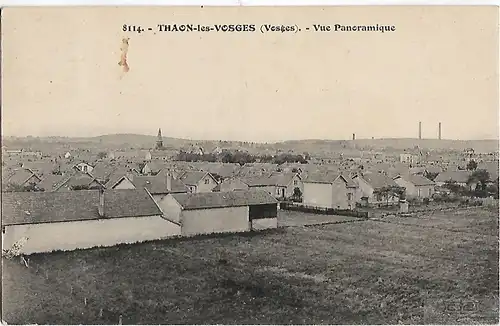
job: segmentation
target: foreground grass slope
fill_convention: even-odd
[[[3,318],[9,323],[54,323],[117,324],[121,314],[123,324],[196,324],[200,323],[221,324],[272,324],[429,323],[498,323],[498,216],[495,210],[474,209],[469,211],[449,212],[413,219],[398,218],[317,226],[285,228],[261,234],[233,235],[222,237],[163,241],[120,247],[31,256],[29,269],[15,261],[4,261],[3,280]],[[469,312],[450,312],[448,302],[475,302],[476,308]]]

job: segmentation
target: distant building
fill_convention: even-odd
[[[158,131],[158,132],[155,148],[156,150],[160,150],[163,149],[163,143],[161,131],[161,127]]]
[[[414,164],[418,163],[418,157],[415,155],[408,153],[403,153],[399,155],[399,160],[401,163],[410,164]]]
[[[85,162],[81,162],[77,164],[73,167],[80,171],[86,173],[91,173],[93,171],[94,167],[91,165]]]
[[[399,188],[399,185],[391,178],[382,173],[374,172],[368,172],[360,174],[353,176],[353,179],[358,185],[357,201],[364,205],[390,204],[395,204],[399,202],[399,197],[393,193],[385,193],[384,190],[391,188]]]
[[[434,180],[437,186],[442,186],[446,184],[447,182],[456,183],[457,185],[464,186],[468,186],[469,176],[472,174],[468,171],[463,170],[459,170],[457,171],[445,171],[438,174]]]
[[[53,187],[53,191],[60,192],[70,191],[77,190],[100,189],[104,187],[97,179],[90,174],[76,171],[67,176],[59,183]]]
[[[353,209],[355,205],[355,194],[357,185],[348,177],[338,173],[315,173],[307,176],[303,181],[303,204],[309,206],[338,209]]]
[[[179,180],[186,185],[189,189],[191,193],[212,192],[218,184],[216,179],[208,172],[194,171],[187,171],[179,176]]]
[[[397,176],[394,180],[396,184],[400,186],[405,188],[405,192],[407,197],[427,198],[431,198],[435,191],[434,189],[436,184],[432,181],[420,175],[416,174],[411,174],[409,175],[401,176]]]

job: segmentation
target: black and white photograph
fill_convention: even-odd
[[[495,6],[190,6],[30,6],[1,8],[1,131],[2,325],[364,325],[466,325],[499,324],[499,8]]]

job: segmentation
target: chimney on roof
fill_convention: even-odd
[[[353,133],[352,136],[352,140],[355,140],[355,133]]]
[[[172,191],[172,186],[171,184],[172,180],[172,176],[170,171],[167,171],[166,174],[166,187],[169,192]]]
[[[104,217],[105,216],[104,211],[105,201],[104,194],[104,190],[105,189],[101,188],[99,190],[99,200],[98,213],[100,217]]]
[[[440,140],[442,139],[441,128],[441,122],[439,122],[438,127],[438,139]]]
[[[419,122],[419,139],[422,139],[422,122]]]

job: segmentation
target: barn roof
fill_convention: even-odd
[[[38,177],[36,178],[40,179],[34,172],[29,169],[25,168],[21,168],[14,171],[14,173],[9,176],[6,183],[10,183],[18,185],[22,185],[27,181],[33,176]]]
[[[148,192],[144,189],[127,189],[125,190],[104,190],[104,199],[105,203],[104,208],[104,216],[107,218],[134,217],[159,215],[163,214]]]
[[[37,186],[45,191],[52,191],[57,184],[61,182],[64,178],[64,176],[60,175],[49,174],[43,178],[38,184]]]
[[[405,176],[399,176],[395,178],[395,179],[399,177],[405,180],[410,182],[416,186],[431,186],[436,184],[432,181],[428,179],[423,176],[415,174],[411,174],[413,175]]]
[[[369,172],[362,174],[362,178],[375,189],[380,188],[391,186],[398,186],[394,181],[394,180],[383,174],[378,172]]]
[[[178,193],[188,192],[188,188],[178,179],[171,178],[171,187],[170,191],[167,187],[166,177],[159,175],[156,176],[134,176],[131,181],[136,188],[146,188],[152,194]]]
[[[260,190],[250,190],[248,191],[216,192],[202,193],[172,194],[173,198],[181,205],[184,210],[206,209],[211,208],[217,208],[258,205],[269,204],[276,204],[278,201],[267,192]]]
[[[341,173],[323,172],[317,172],[309,174],[308,174],[304,181],[304,182],[309,183],[322,183],[329,184],[333,183],[336,179],[340,177],[342,179],[343,179],[346,184],[346,186],[352,188],[356,188],[357,184],[349,177]]]
[[[46,223],[90,220],[104,218],[99,216],[98,210],[99,202],[99,190],[84,190],[80,191],[56,192],[20,192],[4,193],[2,200],[2,225],[29,224]],[[142,216],[161,215],[162,213],[147,191],[143,189],[137,190],[104,190],[104,214],[105,218],[139,217]]]

